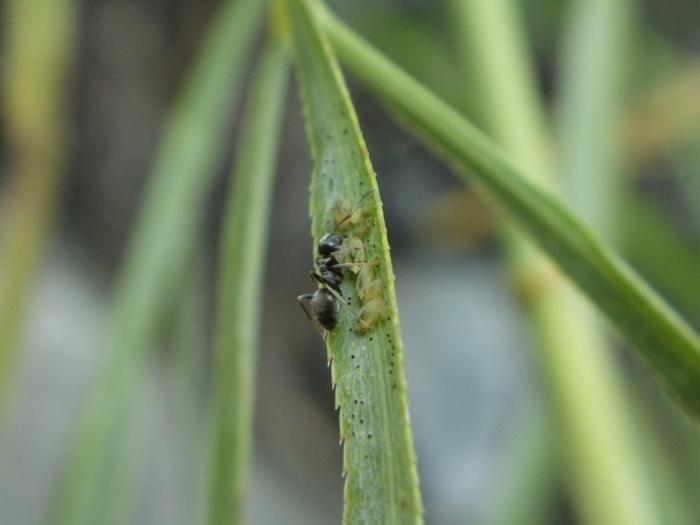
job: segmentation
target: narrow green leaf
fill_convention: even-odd
[[[621,259],[589,232],[587,228],[554,198],[530,184],[525,175],[502,151],[455,111],[366,43],[319,4],[314,2],[314,11],[342,60],[397,113],[401,121],[455,165],[458,171],[466,177],[469,172],[493,200],[530,234],[559,266],[590,298],[634,345],[635,351],[670,395],[695,417],[700,417],[700,342],[696,333]]]
[[[620,150],[621,102],[625,65],[629,63],[627,46],[633,11],[626,0],[582,0],[572,3],[562,48],[561,69],[561,93],[558,100],[559,135],[561,139],[561,171],[567,202],[597,234],[612,237],[614,210],[620,197],[621,167]]]
[[[289,68],[287,51],[280,38],[273,38],[259,61],[245,115],[233,173],[234,179],[229,196],[220,247],[218,298],[215,331],[215,386],[209,472],[209,502],[207,523],[211,525],[229,525],[243,522],[244,501],[250,465],[255,368],[260,320],[261,287],[277,149]]]
[[[561,138],[560,157],[561,184],[565,200],[598,235],[610,238],[612,211],[619,197],[618,186],[621,179],[621,150],[618,146],[616,126],[620,119],[624,73],[633,12],[626,1],[579,0],[571,2],[562,42],[559,134]],[[568,371],[569,383],[581,389],[568,397],[581,400],[574,403],[561,402],[565,420],[571,421],[569,468],[573,501],[583,521],[592,525],[657,524],[662,522],[657,493],[652,482],[655,472],[647,454],[643,452],[637,431],[639,423],[634,418],[624,376],[618,373],[613,352],[598,320],[589,307],[579,300],[578,333],[563,336],[577,339],[582,330],[589,332],[598,343],[596,348],[583,348],[588,352],[560,352],[552,357],[561,369]],[[595,395],[589,381],[580,381],[587,369],[596,380]],[[593,395],[598,400],[595,411],[586,408],[593,405]]]
[[[630,191],[625,196],[617,210],[617,220],[619,225],[621,250],[650,281],[667,293],[680,310],[696,323],[700,322],[700,279],[698,279],[698,261],[700,261],[700,249],[676,230],[670,220],[647,199]]]
[[[23,313],[44,245],[52,229],[54,212],[58,201],[69,130],[67,124],[67,104],[78,9],[75,0],[12,0],[5,3],[2,37],[4,48],[1,100],[8,160],[0,239],[0,397],[7,394],[6,386],[17,351],[16,346],[23,327]]]
[[[215,18],[200,55],[172,112],[156,157],[142,206],[116,286],[105,367],[90,398],[88,409],[74,448],[66,479],[62,482],[57,521],[69,525],[107,523],[115,520],[116,502],[122,489],[124,439],[135,394],[135,384],[148,347],[152,342],[160,316],[181,281],[191,254],[196,229],[217,164],[223,151],[223,132],[259,20],[262,7],[261,0],[228,0]]]
[[[207,270],[205,258],[197,255],[190,263],[173,315],[169,338],[167,377],[168,395],[167,407],[172,424],[170,431],[176,454],[175,484],[177,507],[181,524],[196,525],[202,522],[204,503],[204,441],[207,418],[205,398],[205,379],[207,355]]]
[[[613,358],[598,321],[577,291],[549,268],[550,263],[525,237],[510,229],[505,237],[511,271],[517,283],[534,283],[549,274],[548,283],[524,303],[535,338],[538,362],[549,393],[548,405],[566,469],[568,486],[578,515],[583,522],[599,525],[654,523],[653,500],[645,469],[631,429],[626,401]],[[548,189],[558,187],[545,125],[544,111],[538,95],[517,10],[512,0],[453,0],[454,21],[461,21],[461,35],[474,67],[466,78],[476,86],[481,95],[481,106],[487,129],[520,165],[532,183]],[[600,83],[611,84],[618,78],[600,71],[609,63],[596,59],[583,63],[576,61],[566,71],[571,75],[590,77],[587,90],[566,91],[560,96],[585,98],[589,107],[596,110],[609,100],[599,97]],[[513,511],[501,516],[522,521],[543,522],[543,516],[535,517],[524,514],[522,501],[505,499],[498,509],[513,507]],[[590,409],[590,387],[580,377],[596,377],[597,403],[593,414]],[[553,475],[520,478],[530,490],[539,483],[551,483]],[[599,28],[578,17],[579,35]],[[613,17],[606,27],[610,41],[617,27],[618,18]],[[608,56],[616,55],[620,46],[612,46],[605,50]],[[599,8],[600,4],[584,0],[585,5]],[[589,139],[585,144],[593,149],[598,144]]]
[[[549,273],[550,285],[542,286],[525,304],[537,345],[537,356],[549,394],[548,401],[561,451],[569,489],[580,521],[594,525],[654,524],[658,515],[647,469],[634,434],[622,380],[600,323],[578,291],[546,270],[550,263],[523,236],[507,235],[511,267],[520,282],[533,283]],[[546,134],[544,110],[539,100],[514,2],[510,0],[453,0],[456,19],[464,21],[463,36],[471,53],[474,73],[467,78],[480,88],[487,127],[525,171],[532,182],[546,188],[559,187]],[[567,154],[575,145],[586,150],[600,172],[597,178],[588,177],[577,186],[594,185],[601,177],[616,178],[610,162],[614,157],[614,149],[598,150],[603,139],[587,136],[591,132],[601,135],[614,129],[609,124],[615,113],[602,111],[613,109],[620,75],[613,66],[623,47],[624,35],[621,3],[590,0],[575,3],[572,26],[577,28],[574,39],[567,32],[564,41],[569,54],[588,53],[587,60],[567,60],[565,87],[575,86],[579,89],[562,89],[560,96],[571,106],[588,106],[584,121],[566,122],[580,132],[567,134],[567,139],[578,136],[580,143],[563,142]],[[574,169],[564,161],[561,177],[576,179],[586,173],[581,162]],[[507,501],[499,507],[517,506],[512,514],[524,521],[521,501]],[[581,378],[595,378],[596,404],[592,405],[591,382]],[[529,488],[541,481],[541,477],[523,478]],[[588,187],[582,193],[585,198],[591,199],[597,194]],[[606,45],[588,46],[591,39],[604,41]],[[586,209],[584,198],[579,198],[580,207]],[[596,224],[600,226],[603,221],[600,215]]]
[[[349,246],[352,238],[361,241],[365,255],[362,259],[371,262],[360,270],[380,285],[378,295],[386,310],[367,330],[363,330],[355,315],[365,304],[357,291],[368,291],[360,277],[347,270],[342,287],[343,296],[352,307],[341,307],[338,325],[325,336],[339,413],[341,439],[344,443],[344,524],[372,523],[399,524],[422,523],[422,509],[411,433],[409,427],[399,323],[387,236],[376,179],[345,83],[329,47],[319,31],[307,2],[303,0],[290,0],[288,4],[297,60],[296,64],[314,162],[311,189],[312,232],[315,244],[325,234],[332,231],[339,218],[336,207],[341,203],[355,205],[368,191],[374,190],[360,205],[363,215],[359,222],[348,229],[344,243]]]

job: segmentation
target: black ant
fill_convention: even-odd
[[[362,215],[358,211],[361,204],[375,190],[371,190],[360,198],[354,208],[348,211],[335,225],[332,232],[324,235],[319,241],[317,248],[316,270],[309,273],[311,280],[317,282],[320,286],[314,293],[304,294],[297,297],[298,302],[311,322],[319,325],[330,332],[334,329],[338,321],[339,303],[349,306],[343,298],[340,286],[343,280],[343,269],[354,268],[356,264],[339,263],[338,257],[347,251],[343,238],[337,231],[345,222],[357,223]],[[349,208],[344,198],[341,202],[341,208]],[[310,302],[310,314],[305,305],[306,300]]]

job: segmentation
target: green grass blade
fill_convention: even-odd
[[[234,172],[234,179],[227,206],[220,248],[218,295],[215,331],[215,387],[209,473],[208,525],[229,525],[243,522],[244,501],[251,458],[251,446],[255,368],[260,320],[261,287],[276,158],[284,99],[289,73],[288,52],[280,38],[273,38],[260,59],[245,114]]]
[[[207,419],[205,397],[205,385],[208,338],[207,327],[207,286],[205,257],[196,256],[190,263],[173,317],[169,335],[167,374],[168,399],[167,408],[172,424],[169,428],[176,453],[175,485],[179,524],[196,525],[202,522],[204,489],[204,441]]]
[[[530,234],[559,266],[590,298],[634,345],[637,354],[648,367],[667,392],[695,418],[700,417],[700,342],[697,335],[627,264],[592,235],[584,225],[551,196],[535,188],[520,169],[496,146],[460,115],[371,47],[319,4],[314,2],[314,10],[341,59],[398,114],[402,122],[455,165],[460,174],[471,173],[496,203]]]
[[[700,279],[698,279],[698,261],[700,261],[700,249],[676,230],[667,216],[645,197],[628,192],[617,211],[617,217],[621,250],[650,281],[667,293],[680,310],[696,323],[700,323]]]
[[[363,335],[356,330],[357,321],[349,308],[341,308],[339,324],[326,338],[327,347],[340,415],[340,434],[344,443],[345,501],[343,522],[347,524],[373,523],[392,524],[422,523],[422,509],[405,393],[399,323],[387,236],[376,179],[345,83],[330,49],[319,31],[306,1],[290,0],[288,4],[296,55],[296,64],[314,162],[311,189],[312,234],[316,244],[324,234],[333,230],[336,219],[333,212],[334,205],[342,198],[354,204],[369,190],[375,190],[361,205],[366,214],[359,227],[367,227],[365,234],[350,230],[350,235],[362,239],[367,260],[377,263],[370,269],[381,284],[380,295],[387,307],[387,313]],[[356,290],[356,277],[348,272],[342,287],[343,294],[358,311],[363,304]]]
[[[621,179],[621,149],[616,141],[622,106],[622,92],[633,11],[626,1],[582,0],[571,4],[563,38],[559,126],[562,185],[565,199],[597,234],[610,238],[613,227],[612,212],[620,195],[618,186]],[[598,340],[598,356],[575,355],[576,362],[568,362],[570,382],[583,388],[574,394],[582,399],[571,407],[561,403],[572,421],[573,453],[569,460],[569,477],[572,481],[574,503],[583,520],[591,524],[656,524],[662,522],[657,492],[652,481],[656,476],[652,463],[642,449],[637,432],[640,423],[634,417],[625,379],[616,369],[613,350],[602,332],[602,327],[588,306],[579,300],[579,324]],[[576,409],[590,403],[592,386],[579,381],[587,363],[597,364],[602,370],[592,370],[597,380],[595,396],[600,400],[597,411],[584,410],[580,413],[589,420],[575,420]],[[569,356],[559,352],[560,367]]]
[[[559,134],[561,141],[561,168],[566,201],[597,233],[612,237],[614,211],[620,196],[621,169],[619,155],[621,149],[619,127],[621,128],[621,102],[625,65],[629,62],[627,52],[633,12],[627,1],[582,0],[572,3],[561,58],[561,93],[558,100]]]
[[[156,157],[142,207],[128,249],[126,259],[116,286],[105,367],[92,395],[61,490],[57,522],[74,525],[80,524],[109,523],[115,519],[115,501],[119,498],[125,445],[124,438],[135,393],[135,382],[161,315],[182,279],[194,244],[194,235],[217,164],[223,152],[223,132],[262,11],[261,0],[228,0],[215,18],[200,55],[172,112]]]
[[[2,210],[0,238],[0,366],[0,398],[6,394],[6,383],[10,378],[18,337],[23,327],[22,314],[45,243],[51,231],[54,212],[58,200],[67,139],[67,101],[78,6],[73,0],[13,0],[5,3],[3,24],[4,57],[2,81],[2,110],[6,132],[8,159],[7,193],[3,202],[8,207]]]
[[[510,266],[517,283],[535,283],[547,274],[551,284],[543,286],[525,304],[537,345],[537,355],[549,393],[548,398],[566,468],[567,478],[579,516],[588,524],[654,524],[655,511],[649,481],[628,417],[629,410],[611,352],[602,333],[600,324],[576,290],[559,279],[547,260],[524,238],[512,230],[506,237]],[[467,79],[481,92],[481,106],[487,128],[520,165],[533,184],[552,189],[558,185],[546,130],[544,110],[538,96],[517,12],[512,0],[453,0],[454,20],[462,22],[461,35],[474,67]],[[567,99],[584,98],[592,115],[600,117],[599,108],[612,106],[609,90],[600,88],[615,84],[617,77],[605,69],[610,64],[596,56],[586,62],[574,61],[568,70],[570,83],[582,76],[588,80],[587,88],[561,93]],[[583,377],[596,377],[597,412],[591,413],[588,403],[591,387],[579,379]],[[579,15],[576,20],[579,36],[598,29],[589,15],[583,21]],[[606,35],[611,41],[621,19],[612,16],[608,21]],[[621,45],[604,47],[606,57],[618,56]],[[586,139],[585,144],[594,158],[598,142]],[[529,488],[540,482],[542,478],[522,478]],[[593,6],[600,15],[600,4],[585,0],[586,6]],[[518,501],[506,501],[500,506],[521,505]],[[517,506],[516,511],[506,517],[523,515]],[[611,176],[611,169],[606,169],[600,176]],[[597,168],[610,168],[605,163],[599,162]]]

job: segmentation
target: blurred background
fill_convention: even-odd
[[[0,286],[2,341],[0,376],[0,524],[49,524],[81,414],[107,360],[106,334],[113,286],[142,202],[144,188],[164,124],[222,1],[183,0],[5,0],[1,14],[2,128],[0,139]],[[501,214],[404,132],[348,73],[352,96],[378,178],[397,280],[410,409],[427,522],[435,525],[528,523],[559,524],[594,523],[580,487],[597,476],[577,469],[577,443],[558,396],[520,294],[515,293],[502,233]],[[592,131],[603,143],[604,166],[589,165],[606,176],[605,238],[696,327],[700,327],[700,3],[689,0],[643,0],[625,4],[623,50],[611,70],[620,78],[606,110],[606,129]],[[290,83],[280,148],[265,277],[261,344],[258,367],[253,471],[249,505],[249,523],[322,524],[340,522],[342,508],[341,451],[329,375],[321,338],[305,319],[294,298],[309,288],[307,274],[312,265],[307,192],[311,165],[295,83]],[[211,338],[219,232],[244,92],[238,108],[230,108],[221,158],[198,232],[198,245],[189,276],[159,325],[156,341],[137,377],[136,416],[129,421],[128,484],[132,493],[128,523],[194,523],[201,497],[203,452],[211,378]],[[659,391],[651,377],[623,349],[625,343],[602,321],[594,321],[604,339],[602,382],[611,374],[626,420],[623,432],[637,452],[630,454],[651,495],[659,523],[700,523],[700,441],[697,431]],[[497,134],[487,108],[509,103],[499,98],[486,103],[477,63],[458,34],[459,0],[338,0],[330,4],[341,18],[484,129]],[[595,55],[597,24],[586,26],[584,1],[524,0],[513,3],[536,94],[543,102],[554,165],[566,165],[567,119],[589,110],[585,105],[566,108],[577,86],[577,37],[590,39],[583,48]],[[593,394],[588,418],[606,413]],[[607,77],[590,79],[605,86]],[[194,340],[195,353],[184,348]]]

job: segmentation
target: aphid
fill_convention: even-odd
[[[356,274],[359,269],[359,265],[366,262],[366,258],[364,246],[363,242],[357,237],[351,237],[346,244],[347,252],[345,255],[347,262],[351,261],[357,264],[353,270]]]
[[[386,313],[387,309],[384,300],[380,297],[381,289],[381,281],[374,278],[373,269],[377,261],[373,261],[366,264],[359,270],[356,285],[356,290],[360,298],[364,303],[358,314],[358,321],[356,324],[356,331],[359,333],[364,333],[374,326],[377,322],[386,317]]]
[[[366,302],[361,309],[358,315],[358,319],[355,328],[358,333],[364,333],[374,326],[378,321],[386,317],[387,310],[385,302],[380,297],[376,297]]]
[[[381,280],[375,279],[372,270],[375,263],[371,262],[372,263],[367,263],[360,268],[356,284],[356,290],[359,296],[362,301],[368,301],[377,297],[378,297],[381,290]]]

